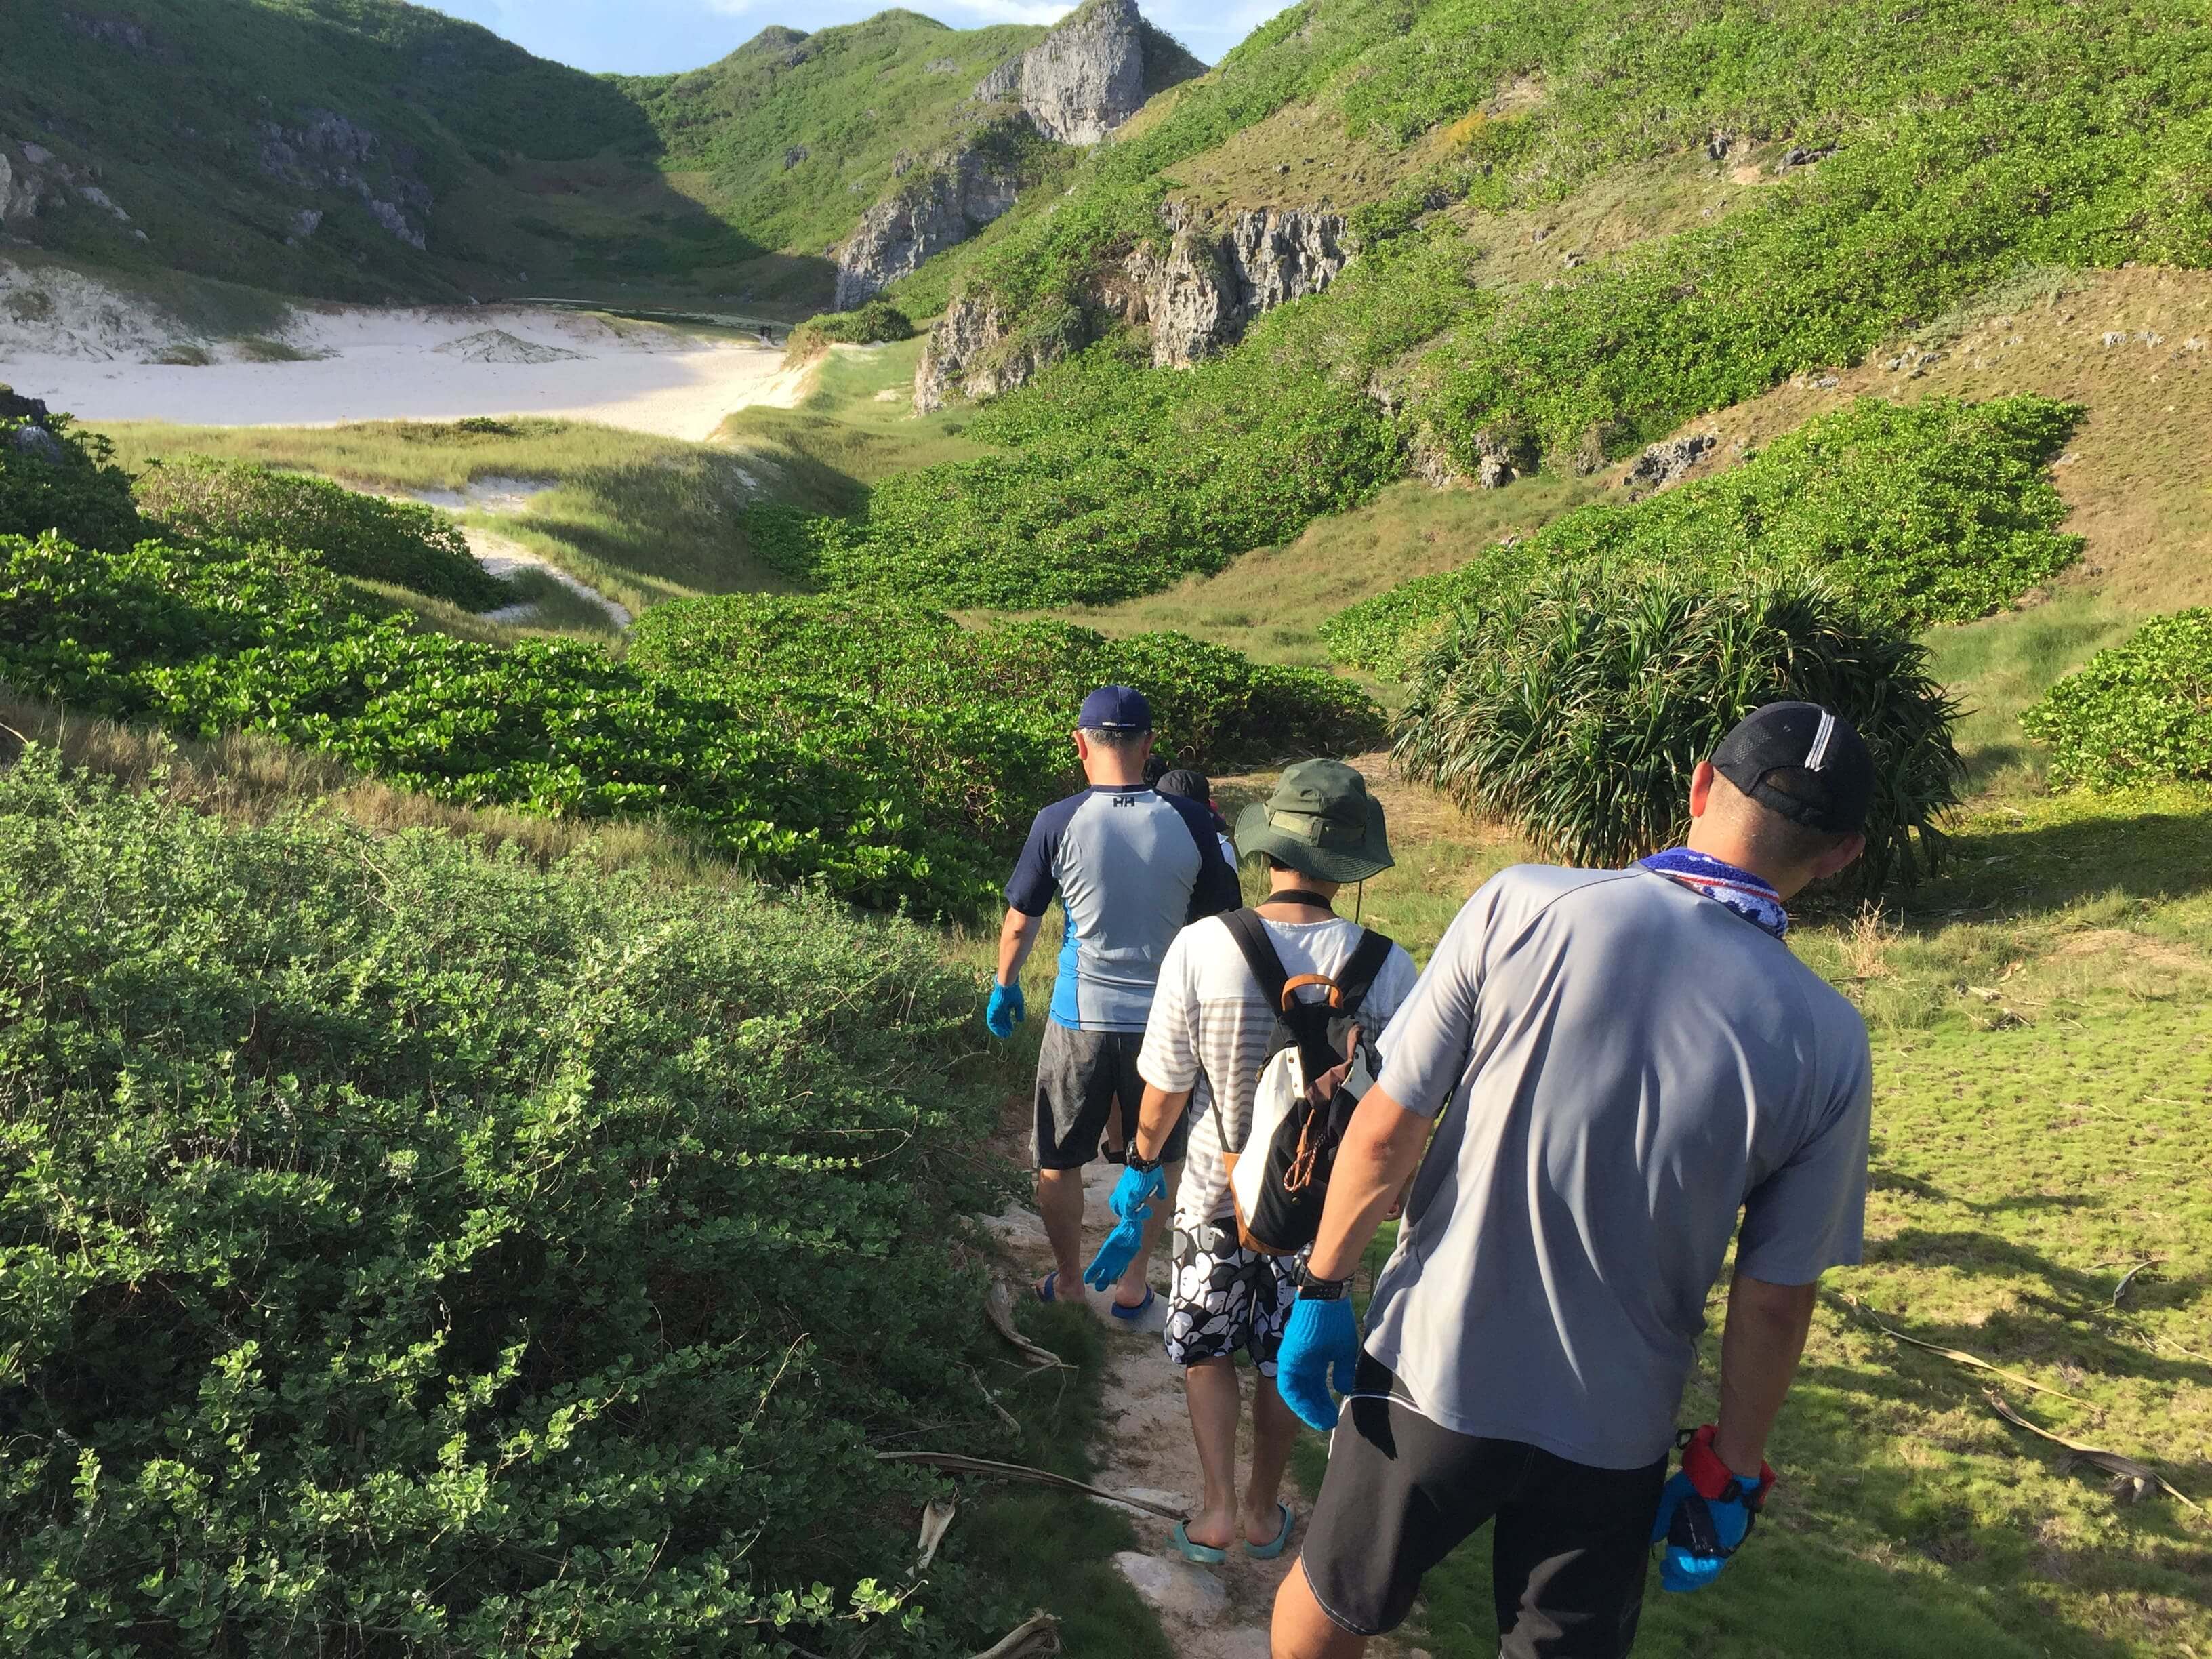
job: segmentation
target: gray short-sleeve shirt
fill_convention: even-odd
[[[1440,1118],[1370,1311],[1367,1350],[1397,1373],[1422,1413],[1460,1432],[1523,1441],[1599,1468],[1638,1468],[1665,1455],[1711,1288],[1742,1213],[1738,1270],[1773,1283],[1797,1285],[1860,1257],[1870,1115],[1871,1071],[1867,1031],[1855,1008],[1773,937],[1723,906],[1656,872],[1520,866],[1502,872],[1468,901],[1382,1039],[1382,1089],[1407,1109]]]

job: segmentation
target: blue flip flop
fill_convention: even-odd
[[[1144,1300],[1133,1307],[1124,1307],[1117,1302],[1110,1304],[1110,1312],[1116,1320],[1133,1322],[1141,1319],[1157,1299],[1154,1291],[1148,1285]]]
[[[1033,1293],[1039,1302],[1048,1304],[1056,1302],[1056,1269],[1048,1272],[1042,1282],[1033,1286]]]
[[[1197,1543],[1188,1537],[1186,1522],[1178,1522],[1174,1528],[1172,1538],[1177,1551],[1188,1559],[1203,1565],[1218,1565],[1225,1561],[1227,1553],[1224,1549]]]
[[[1281,1517],[1280,1528],[1274,1540],[1267,1545],[1256,1546],[1247,1541],[1244,1547],[1248,1555],[1254,1559],[1266,1560],[1277,1559],[1284,1553],[1291,1539],[1294,1523],[1292,1513],[1285,1504],[1279,1503],[1278,1506]]]

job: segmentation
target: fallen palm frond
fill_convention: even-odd
[[[1019,1480],[1073,1491],[1176,1521],[1186,1519],[1184,1512],[1133,1496],[1115,1492],[1033,1467],[975,1457],[960,1454],[919,1450],[887,1450],[876,1453],[878,1461],[917,1462],[945,1470]]]
[[[1905,1334],[1887,1324],[1863,1304],[1840,1292],[1829,1292],[1834,1298],[1893,1340],[1931,1352],[1962,1365],[1984,1370],[2034,1391],[2085,1405],[2090,1402],[1996,1365],[1973,1354]]]
[[[2116,1285],[2112,1294],[2111,1305],[2116,1310],[2119,1308],[2123,1298],[2138,1275],[2156,1265],[2160,1258],[2148,1258],[2127,1271]]]
[[[1048,1659],[1062,1652],[1056,1618],[1041,1611],[983,1653],[975,1656],[975,1659]]]
[[[1008,1343],[1030,1358],[1039,1369],[1046,1366],[1074,1369],[1055,1353],[1020,1334],[1013,1322],[1012,1296],[1003,1281],[994,1281],[986,1298],[985,1311],[992,1325]]]
[[[1983,1391],[1993,1408],[2008,1422],[2057,1445],[2115,1475],[2131,1486],[2134,1496],[2143,1496],[2150,1486],[2156,1486],[2194,1510],[2202,1508],[2148,1466],[2125,1455],[2073,1441],[2041,1427],[2027,1419],[1992,1389]]]

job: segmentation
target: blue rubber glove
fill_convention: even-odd
[[[1123,1220],[1149,1217],[1149,1201],[1166,1195],[1164,1170],[1158,1167],[1141,1171],[1134,1168],[1125,1167],[1109,1201],[1113,1214]]]
[[[1692,1592],[1712,1583],[1750,1533],[1776,1477],[1771,1468],[1762,1463],[1759,1481],[1750,1486],[1733,1474],[1711,1449],[1716,1425],[1705,1425],[1696,1430],[1684,1447],[1682,1467],[1665,1486],[1650,1541],[1667,1544],[1661,1571],[1662,1588],[1671,1592]]]
[[[1119,1221],[1109,1232],[1083,1275],[1085,1284],[1102,1291],[1116,1284],[1142,1247],[1144,1225],[1152,1214],[1150,1200],[1165,1196],[1164,1172],[1157,1167],[1146,1172],[1125,1167],[1109,1202]]]
[[[1312,1300],[1301,1297],[1294,1303],[1278,1354],[1276,1384],[1279,1395],[1297,1417],[1317,1431],[1332,1431],[1339,1419],[1339,1409],[1328,1386],[1332,1370],[1336,1394],[1350,1394],[1360,1350],[1358,1326],[1352,1305],[1348,1299]]]
[[[984,1015],[987,1028],[993,1036],[1001,1040],[1011,1039],[1014,1024],[1025,1020],[1025,1001],[1019,982],[1009,987],[994,983]]]

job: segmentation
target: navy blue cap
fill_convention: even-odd
[[[1084,701],[1077,724],[1080,729],[1134,733],[1148,732],[1153,729],[1153,718],[1148,702],[1140,691],[1125,685],[1105,685],[1094,690]]]
[[[1742,793],[1790,820],[1817,830],[1842,833],[1862,830],[1875,793],[1875,766],[1867,745],[1850,722],[1832,711],[1807,702],[1768,704],[1751,713],[1727,735],[1712,757],[1712,765]],[[1778,771],[1793,774],[1794,787],[1786,792],[1768,781]]]

